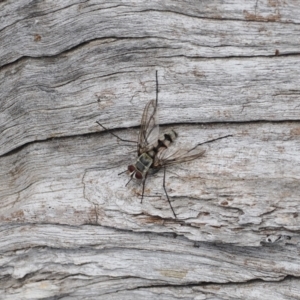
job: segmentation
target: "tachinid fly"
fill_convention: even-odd
[[[128,169],[120,174],[127,172],[131,178],[126,185],[134,178],[142,181],[143,185],[141,203],[143,199],[146,179],[148,174],[154,174],[162,168],[164,169],[163,187],[168,201],[175,218],[177,218],[174,210],[171,204],[165,185],[166,166],[193,160],[203,156],[205,150],[201,149],[198,149],[198,146],[231,136],[232,135],[228,135],[216,138],[197,145],[190,150],[176,149],[172,150],[171,143],[177,138],[177,133],[173,130],[164,133],[163,135],[159,136],[159,129],[157,116],[158,96],[158,83],[157,70],[156,73],[156,100],[149,101],[144,110],[141,121],[141,126],[138,138],[138,142],[125,140],[110,132],[113,135],[122,141],[137,143],[137,153],[138,157],[135,163],[128,166]],[[100,126],[106,130],[108,129],[97,121]]]
[[[148,152],[138,151],[139,156],[135,164],[131,165],[128,166],[128,172],[130,176],[135,178],[138,179],[145,179],[149,171],[149,169],[153,169],[154,173],[155,171],[155,166],[154,162],[156,161],[155,159],[159,154],[161,151],[166,150],[170,144],[174,141],[177,136],[176,132],[173,130],[164,134],[163,137],[159,138],[153,146],[152,150],[146,151]]]

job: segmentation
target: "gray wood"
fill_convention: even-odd
[[[99,131],[99,126],[95,123],[97,119],[110,128],[139,126],[142,112],[147,102],[155,97],[155,69],[159,72],[160,95],[160,118],[162,124],[175,123],[240,122],[265,120],[276,121],[297,120],[300,112],[298,82],[300,75],[300,64],[297,56],[267,58],[225,59],[203,60],[197,61],[175,56],[169,59],[154,58],[149,60],[147,51],[134,61],[121,62],[133,46],[132,40],[127,46],[124,41],[101,46],[102,42],[93,42],[85,48],[85,53],[81,48],[72,53],[52,59],[36,60],[26,59],[13,64],[11,73],[1,72],[0,77],[2,85],[1,128],[0,154],[5,154],[24,144],[56,137],[76,135]],[[114,47],[118,48],[108,61],[104,58],[114,52]],[[115,58],[120,49],[120,60]],[[164,55],[165,49],[155,55]],[[103,68],[99,61],[107,65]],[[116,70],[111,69],[116,62]]]
[[[168,43],[181,48],[183,54],[188,55],[187,51],[191,51],[194,56],[201,57],[274,55],[276,49],[284,54],[298,52],[300,8],[296,1],[256,1],[223,1],[219,0],[206,2],[184,1],[171,0],[150,2],[146,0],[125,2],[116,0],[108,2],[104,1],[45,1],[33,2],[29,0],[15,1],[10,0],[0,3],[1,17],[0,38],[4,45],[0,58],[1,64],[6,64],[25,56],[33,57],[52,56],[94,39],[114,38],[119,39],[145,39],[160,46],[169,49],[163,44]]]
[[[0,94],[0,199],[1,299],[300,299],[299,224],[300,131],[299,122],[299,26],[300,6],[294,1],[125,1],[22,1],[0,2]],[[136,141],[142,112],[147,102],[155,97],[155,70],[159,75],[159,117],[162,131],[172,128],[179,134],[175,147],[188,148],[211,139],[227,135],[232,136],[201,147],[207,151],[202,158],[167,168],[166,187],[178,219],[174,218],[162,186],[163,172],[158,172],[147,179],[144,198],[141,204],[142,186],[135,182],[126,184],[129,178],[123,171],[136,160],[136,145],[121,142],[96,124],[97,119],[122,138]]]

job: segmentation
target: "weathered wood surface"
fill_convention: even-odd
[[[106,1],[25,1],[0,2],[0,129],[0,160],[1,280],[0,299],[300,299],[300,271],[299,250],[300,162],[299,85],[300,7],[296,1],[156,1]],[[195,161],[171,167],[167,171],[167,189],[178,218],[174,219],[162,187],[162,171],[147,180],[144,202],[140,203],[141,186],[131,181],[126,188],[127,174],[117,176],[136,158],[135,147],[120,142],[95,124],[96,119],[124,138],[135,141],[142,112],[147,102],[155,97],[155,69],[159,75],[159,113],[162,129],[174,128],[179,133],[178,142],[185,148],[212,138],[229,134],[233,136],[205,146],[205,156]]]

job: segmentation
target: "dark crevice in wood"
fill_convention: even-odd
[[[286,275],[288,276],[284,276],[281,280],[271,280],[255,279],[251,279],[243,281],[237,281],[239,282],[234,281],[222,282],[206,282],[204,281],[194,282],[183,284],[157,284],[149,286],[149,285],[140,286],[132,288],[126,289],[127,290],[133,290],[146,289],[171,287],[175,289],[178,288],[180,289],[186,287],[192,287],[190,288],[196,287],[217,286],[240,286],[247,284],[259,283],[272,282],[276,283],[277,282],[282,282],[286,280],[287,279],[299,279],[299,277],[292,276],[290,275]],[[207,292],[211,294],[211,289]],[[125,277],[128,278],[133,278],[131,277]],[[115,291],[118,292],[120,291]]]
[[[48,58],[58,58],[62,55],[65,55],[78,49],[90,44],[95,41],[107,40],[108,43],[121,41],[126,40],[143,40],[154,39],[165,40],[167,39],[159,36],[153,36],[131,37],[110,36],[98,37],[83,41],[76,45],[72,46],[52,55],[30,56],[22,56],[6,64],[0,66],[0,73],[2,69],[9,68],[13,65],[23,60],[32,59],[42,59],[44,60]],[[161,58],[165,59],[166,57],[170,58],[183,57],[190,59],[199,59],[212,60],[221,59],[219,60],[228,59],[247,59],[264,58],[268,57],[271,58],[278,57],[295,56],[299,56],[300,52],[282,53],[278,54],[275,50],[274,54],[266,55],[260,55],[250,56],[246,55],[240,56],[231,55],[225,56],[216,56],[212,57],[198,56],[176,55],[172,56],[165,56],[161,57],[157,56],[157,58]],[[146,53],[146,51],[153,49],[178,49],[180,48],[160,47],[155,47],[141,48],[139,53]],[[217,46],[209,46],[209,48],[225,48],[233,45],[219,45]],[[136,52],[130,52],[131,55]],[[127,55],[124,52],[123,55]],[[226,20],[225,18],[221,20]],[[196,46],[201,46],[200,44]],[[157,66],[156,64],[152,66]]]
[[[262,124],[268,123],[271,124],[280,124],[285,123],[289,124],[296,123],[300,123],[300,119],[288,120],[289,119],[277,120],[266,120],[260,119],[262,120],[240,121],[229,121],[223,122],[225,121],[215,122],[195,122],[187,123],[189,122],[179,123],[181,122],[175,123],[161,124],[160,127],[162,128],[166,127],[179,126],[190,126],[197,125],[214,126],[235,125]],[[94,135],[100,135],[104,133],[110,133],[107,131],[100,131],[98,132],[92,132],[81,134],[70,135],[52,138],[48,138],[40,140],[36,140],[25,143],[1,155],[0,154],[0,158],[9,156],[13,155],[17,153],[28,146],[35,143],[41,143],[58,140],[70,139],[78,137],[82,137]],[[139,129],[141,126],[133,126],[131,127],[119,127],[110,129],[108,130],[113,132],[121,130],[134,129]]]
[[[21,61],[25,61],[30,59],[34,60],[36,59],[40,60],[44,60],[48,58],[51,59],[59,58],[61,55],[65,55],[83,47],[95,41],[103,41],[107,40],[107,43],[116,42],[114,41],[133,40],[144,40],[156,38],[160,39],[164,39],[164,38],[152,36],[136,37],[126,37],[110,36],[106,36],[104,37],[99,37],[90,39],[82,42],[69,48],[67,48],[60,52],[56,53],[52,55],[30,56],[22,56],[18,58],[15,60],[3,65],[0,65],[0,71],[1,73],[2,69],[8,68],[17,63]],[[154,49],[152,48],[141,48],[141,50]],[[163,48],[161,47],[156,47],[159,48]],[[131,54],[134,52],[130,52]],[[166,48],[168,47],[163,47]]]
[[[204,17],[197,15],[189,14],[178,11],[173,10],[151,9],[146,9],[142,10],[134,11],[135,13],[148,12],[153,12],[168,13],[175,14],[181,16],[189,17],[193,19],[197,19],[221,22],[219,21],[239,22],[243,22],[250,23],[248,22],[265,23],[271,23],[288,24],[299,25],[299,23],[294,22],[282,21],[278,19],[277,18],[273,19],[267,16],[265,17],[257,15],[257,4],[258,0],[257,1],[255,7],[255,11],[252,18],[247,18],[243,13],[242,11],[240,16],[244,18],[234,18],[214,17]],[[278,16],[276,15],[271,15],[274,16]],[[251,12],[248,13],[251,14]]]
[[[172,58],[177,58],[181,57],[186,58],[192,60],[219,60],[238,59],[240,60],[245,59],[252,59],[254,60],[258,58],[272,58],[272,59],[281,57],[294,56],[299,56],[300,52],[297,52],[282,54],[277,55],[275,51],[274,50],[274,54],[268,55],[262,55],[248,56],[250,55],[236,56],[232,55],[216,57],[195,56],[181,55],[159,56],[156,56],[161,59]],[[225,45],[223,45],[221,46],[214,46],[210,48],[224,48],[229,46]]]

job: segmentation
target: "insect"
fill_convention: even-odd
[[[126,185],[134,178],[143,183],[141,202],[142,203],[144,195],[146,179],[149,174],[153,174],[164,168],[163,186],[168,202],[175,218],[177,218],[176,214],[173,208],[165,186],[166,167],[172,165],[193,160],[199,158],[204,154],[205,150],[197,148],[198,146],[231,136],[233,135],[228,135],[216,138],[197,145],[189,150],[179,149],[169,147],[177,137],[177,133],[173,130],[167,131],[160,136],[157,114],[158,100],[158,81],[157,70],[156,72],[156,100],[152,100],[148,102],[144,110],[141,121],[141,127],[139,133],[138,142],[125,140],[119,137],[115,134],[111,132],[110,133],[121,141],[137,143],[137,158],[136,162],[128,166],[128,169],[120,174],[127,172],[130,178]],[[106,130],[109,130],[107,128],[97,121],[100,126]]]

